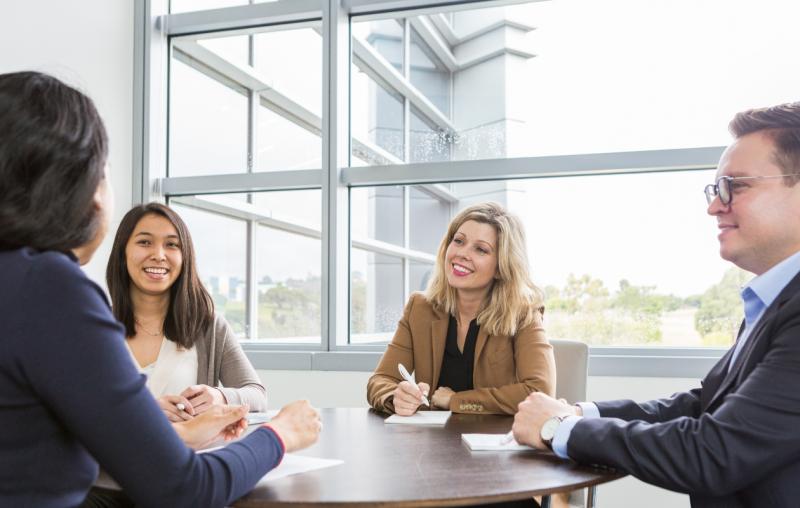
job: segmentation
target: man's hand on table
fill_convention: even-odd
[[[549,448],[541,441],[540,431],[543,424],[550,418],[556,416],[581,416],[580,408],[569,404],[563,399],[559,400],[538,392],[530,394],[523,402],[518,405],[518,411],[515,416],[512,428],[515,438],[518,443],[527,445],[544,450]]]

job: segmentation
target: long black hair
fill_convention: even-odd
[[[126,263],[126,248],[129,240],[140,220],[147,215],[155,215],[165,218],[174,226],[177,232],[183,260],[180,274],[170,288],[170,300],[164,324],[164,331],[167,338],[188,349],[214,325],[214,307],[212,298],[201,282],[196,269],[196,258],[192,240],[187,225],[174,210],[160,203],[149,203],[134,207],[123,217],[117,230],[106,270],[106,278],[114,315],[126,327],[126,337],[132,337],[136,334],[133,304],[130,294],[131,282]]]
[[[93,197],[104,174],[108,148],[106,129],[92,101],[82,93],[51,76],[36,72],[0,73],[0,251],[26,246],[42,250],[55,250],[65,252],[85,244],[95,237],[101,218],[95,210]]]

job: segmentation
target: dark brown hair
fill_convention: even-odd
[[[94,239],[102,218],[95,210],[93,197],[104,175],[108,146],[106,130],[93,102],[87,96],[50,75],[34,72],[0,73],[0,250],[9,250],[26,246],[41,250],[69,251]]]
[[[776,164],[781,168],[784,173],[791,174],[800,173],[800,102],[782,104],[765,108],[752,109],[738,113],[730,123],[729,128],[730,132],[737,138],[756,132],[761,132],[771,140],[775,147],[773,157]],[[784,178],[784,183],[788,186],[792,186],[800,180],[800,176],[795,175]]]
[[[176,229],[178,236],[183,259],[181,271],[174,283],[170,288],[170,300],[164,324],[164,332],[167,338],[186,348],[191,348],[198,337],[204,334],[214,325],[214,307],[212,298],[204,287],[197,274],[194,249],[190,233],[185,223],[175,211],[161,203],[149,203],[134,207],[123,217],[115,236],[107,267],[106,278],[114,315],[126,327],[126,336],[131,337],[135,335],[134,311],[130,294],[131,281],[126,262],[126,248],[129,240],[140,220],[147,215],[155,215],[167,219]]]

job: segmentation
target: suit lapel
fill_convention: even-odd
[[[726,353],[709,372],[703,381],[701,396],[701,406],[703,412],[709,407],[712,400],[718,392],[720,386],[725,379],[729,369],[728,368],[735,346],[728,349]]]
[[[733,364],[729,367],[721,384],[712,397],[708,405],[710,406],[718,399],[729,390],[734,381],[738,376],[743,365],[753,349],[756,343],[762,339],[763,331],[765,327],[774,317],[777,308],[776,301],[766,310],[756,326],[746,340],[746,342],[737,356]],[[732,355],[733,348],[728,352]]]
[[[449,316],[442,316],[437,312],[438,319],[431,322],[431,338],[433,365],[433,374],[431,388],[431,393],[437,389],[444,353],[449,321]]]
[[[477,369],[478,360],[487,342],[489,334],[485,329],[485,327],[480,327],[479,330],[475,348],[473,363],[473,376],[474,378],[474,373]]]
[[[742,369],[759,342],[764,339],[764,331],[767,326],[776,316],[778,312],[783,305],[800,291],[800,274],[797,274],[787,285],[773,302],[766,310],[749,336],[746,342],[733,363],[728,370],[719,388],[717,389],[706,407],[710,406],[714,403],[722,396],[729,391],[735,380],[738,379]],[[731,348],[727,356],[732,354],[733,348]]]
[[[701,402],[701,407],[704,412],[708,408],[712,399],[718,391],[720,386],[725,379],[730,369],[730,361],[737,344],[733,344],[720,359],[706,376],[702,383]],[[737,334],[737,343],[740,339],[745,327],[745,322],[743,318]]]

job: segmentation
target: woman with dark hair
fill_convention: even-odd
[[[147,385],[170,420],[176,422],[190,419],[216,404],[248,404],[252,411],[265,411],[267,406],[266,391],[245,355],[224,317],[214,314],[213,301],[198,277],[192,240],[186,224],[174,210],[157,202],[135,206],[124,216],[117,231],[109,259],[106,275],[114,316],[126,327],[126,342],[141,370],[148,376]]]
[[[112,206],[111,192],[105,172],[107,149],[106,130],[90,98],[52,77],[32,72],[0,74],[0,261],[4,268],[0,280],[0,426],[0,506],[80,506],[97,474],[98,462],[117,479],[137,506],[226,506],[246,492],[289,451],[314,443],[321,426],[318,415],[305,401],[288,405],[267,425],[220,451],[197,455],[183,443],[199,446],[221,437],[240,434],[246,407],[215,407],[190,421],[169,425],[125,349],[123,328],[114,318],[102,291],[78,266],[89,261],[105,235]]]

